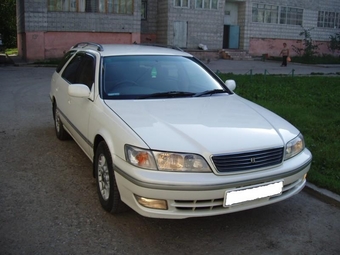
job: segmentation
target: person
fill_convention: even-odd
[[[280,53],[280,56],[282,56],[282,62],[281,67],[283,66],[287,66],[287,59],[289,56],[289,49],[287,48],[287,44],[285,43],[283,43],[283,48]]]

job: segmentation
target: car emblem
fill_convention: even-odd
[[[251,158],[251,163],[254,164],[256,160],[254,159],[256,158]]]

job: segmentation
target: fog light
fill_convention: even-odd
[[[141,205],[145,207],[155,209],[166,210],[168,209],[166,200],[155,199],[147,198],[135,195],[137,202]]]
[[[307,177],[307,172],[304,176],[305,181]]]

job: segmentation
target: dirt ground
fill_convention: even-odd
[[[97,196],[95,182],[92,176],[92,167],[90,162],[73,140],[62,142],[55,137],[52,118],[51,104],[48,97],[50,81],[54,68],[0,66],[0,229],[0,254],[132,254],[207,254],[211,255],[224,254],[280,254],[285,255],[306,254],[340,254],[340,209],[317,199],[304,191],[285,201],[256,209],[220,216],[179,220],[164,220],[145,218],[132,211],[116,216],[106,213],[101,207]]]

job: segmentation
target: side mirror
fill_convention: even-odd
[[[69,96],[73,97],[84,98],[88,98],[90,95],[90,91],[89,87],[83,84],[73,84],[68,86],[68,92]]]
[[[236,82],[233,80],[227,80],[226,79],[225,84],[228,88],[229,90],[234,91],[236,87]]]

